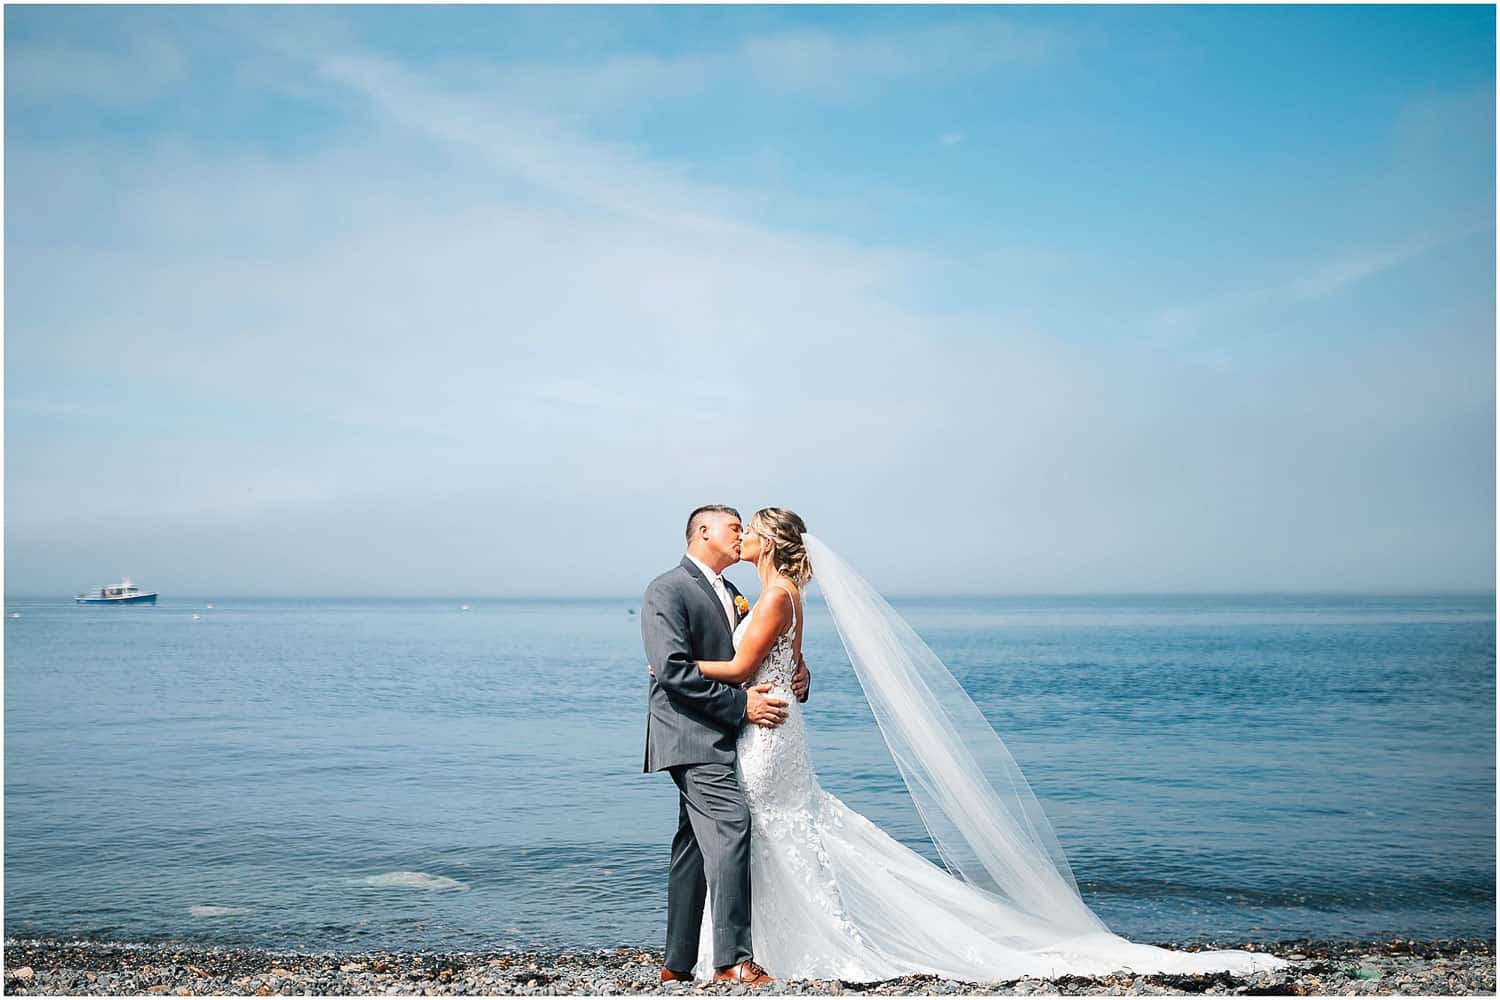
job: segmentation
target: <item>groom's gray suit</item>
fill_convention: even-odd
[[[644,771],[668,770],[679,790],[679,824],[673,843],[669,882],[665,967],[687,973],[696,963],[706,889],[713,891],[713,967],[721,969],[753,958],[750,928],[750,815],[735,773],[737,735],[745,719],[747,694],[742,688],[706,678],[696,667],[697,660],[732,661],[734,654],[731,620],[705,574],[686,555],[678,566],[652,581],[643,596],[641,622],[644,646],[651,669]],[[740,595],[728,580],[723,581],[733,600]],[[735,625],[742,616],[734,610]]]

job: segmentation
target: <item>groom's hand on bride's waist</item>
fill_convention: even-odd
[[[747,688],[746,719],[751,722],[769,728],[773,728],[783,723],[787,715],[786,707],[788,703],[783,699],[768,696],[772,686],[769,682]]]

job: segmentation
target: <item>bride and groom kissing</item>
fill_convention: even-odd
[[[918,973],[972,981],[1135,972],[1251,972],[1282,967],[1286,962],[1268,954],[1236,950],[1185,952],[1134,943],[1112,933],[1085,903],[1050,823],[1003,742],[946,667],[890,605],[789,510],[764,507],[744,523],[733,507],[712,504],[693,511],[687,523],[687,552],[677,566],[653,580],[643,596],[640,624],[650,672],[645,772],[667,771],[678,789],[678,823],[671,850],[663,981],[700,979],[764,986],[774,977],[872,982]],[[802,649],[804,591],[814,577],[852,667],[943,866],[894,839],[821,786],[813,766],[802,711],[810,683]],[[739,560],[755,564],[762,587],[754,608],[721,573]]]

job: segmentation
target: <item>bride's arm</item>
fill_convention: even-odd
[[[785,630],[791,618],[791,599],[783,588],[773,587],[762,593],[732,661],[697,661],[698,668],[708,678],[729,683],[742,683],[751,677],[777,637]]]

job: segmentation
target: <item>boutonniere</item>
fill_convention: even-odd
[[[750,606],[746,598],[742,595],[735,595],[734,600],[734,605],[739,615],[742,616],[748,614]]]

